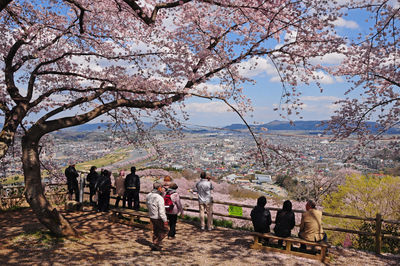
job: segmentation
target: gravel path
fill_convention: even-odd
[[[249,249],[252,239],[246,232],[222,228],[204,232],[199,231],[195,225],[179,221],[177,227],[177,237],[173,240],[164,239],[163,244],[163,251],[150,251],[151,232],[147,230],[116,223],[109,223],[107,214],[94,212],[89,210],[64,214],[82,234],[82,238],[70,238],[57,242],[46,240],[44,235],[41,241],[37,241],[41,235],[33,233],[43,229],[29,208],[23,210],[4,212],[0,212],[0,265],[142,265],[324,265],[318,261],[282,254],[265,252]],[[353,250],[332,248],[329,255],[331,259],[329,265],[400,265],[400,257],[391,255],[379,256],[369,253]]]

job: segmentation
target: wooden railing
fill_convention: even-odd
[[[386,234],[382,232],[382,227],[383,223],[390,224],[400,224],[400,221],[392,220],[388,220],[382,219],[381,214],[377,213],[375,218],[369,217],[361,217],[349,215],[326,213],[328,212],[323,212],[323,216],[336,218],[341,219],[351,219],[375,223],[375,232],[362,231],[336,227],[323,227],[324,230],[329,231],[343,232],[345,233],[361,235],[372,236],[375,238],[375,251],[377,254],[381,254],[382,244],[382,239],[389,239],[400,240],[400,236]],[[218,204],[228,206],[235,206],[252,209],[255,205],[250,205],[230,202],[226,202],[214,200],[212,204]],[[214,211],[213,215],[235,219],[247,220],[251,221],[251,218],[247,216],[240,217],[222,213],[215,213]],[[198,201],[197,197],[181,196],[181,200]],[[197,209],[193,209],[185,208],[185,211],[197,213],[200,211]],[[281,209],[279,208],[269,207],[268,209],[271,211],[277,211]],[[303,213],[303,210],[292,210],[296,213]],[[140,193],[146,193],[145,191]]]
[[[389,224],[400,225],[400,221],[396,220],[388,220],[382,219],[382,215],[378,213],[375,217],[361,217],[349,215],[326,213],[328,212],[323,212],[323,216],[328,217],[332,217],[340,219],[350,219],[376,223],[375,224],[375,232],[369,232],[336,227],[323,227],[324,230],[329,231],[341,232],[360,235],[373,236],[375,240],[375,251],[377,254],[381,254],[382,243],[382,239],[389,239],[400,240],[400,236],[392,235],[382,232],[382,227],[383,223]],[[235,206],[239,207],[252,209],[255,205],[250,205],[233,202],[226,202],[222,201],[214,200],[213,204],[218,204],[228,206]],[[234,216],[227,213],[218,213],[214,212],[213,215],[215,216],[226,217],[233,219],[246,220],[251,221],[251,218],[248,216]],[[191,201],[196,202],[198,201],[197,197],[181,196],[182,201]],[[187,212],[198,213],[199,209],[185,208],[183,209]],[[268,207],[269,211],[278,211],[279,208]],[[23,195],[17,195],[9,198],[24,198]],[[3,194],[1,190],[0,191],[0,199],[4,200],[8,198],[1,198]],[[303,213],[303,210],[293,210],[294,212],[299,213]],[[65,186],[65,184],[53,184],[52,186]],[[140,194],[146,194],[149,192],[141,191]],[[86,195],[90,194],[86,189],[84,193]],[[113,199],[116,199],[115,195],[110,197]],[[16,187],[12,187],[15,188],[24,188],[21,186]],[[65,191],[59,194],[66,194]],[[141,201],[142,205],[146,202]]]

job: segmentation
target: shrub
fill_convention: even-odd
[[[380,213],[384,219],[396,220],[400,219],[400,178],[389,176],[373,176],[354,175],[347,176],[345,184],[339,185],[337,191],[327,196],[323,202],[324,211],[331,213],[353,215],[363,217],[375,217],[377,213]],[[357,220],[332,218],[330,217],[324,217],[324,223],[337,227],[370,232],[374,231],[374,225],[369,225],[365,222]],[[369,250],[375,245],[373,237],[368,237],[364,236],[358,237],[354,237],[355,246],[360,248]],[[342,244],[344,239],[342,234],[329,233],[329,237],[333,244]],[[384,229],[395,234],[398,232],[389,226],[384,224]],[[389,240],[384,248],[387,250],[394,250],[389,247],[391,242]]]
[[[382,247],[381,251],[387,253],[400,254],[400,240],[394,239],[382,238]],[[372,251],[376,250],[375,249],[375,236],[359,235],[357,242],[357,247],[361,249]],[[382,233],[396,236],[400,236],[400,225],[390,224],[385,224],[385,222],[382,226]],[[373,222],[365,222],[360,226],[360,230],[372,233],[376,231],[376,224]]]

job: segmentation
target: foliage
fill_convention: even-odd
[[[400,177],[387,176],[359,175],[353,175],[346,178],[345,184],[339,186],[337,191],[327,196],[323,203],[324,209],[328,212],[353,215],[364,217],[374,217],[378,212],[386,219],[400,219]]]
[[[289,191],[293,191],[294,188],[298,185],[298,181],[291,176],[289,175],[278,175],[276,178],[275,184],[284,188]]]
[[[382,252],[386,253],[399,254],[400,252],[400,240],[384,238],[382,240]],[[375,237],[373,236],[359,235],[356,243],[358,248],[365,250],[374,251],[375,245]],[[382,233],[396,236],[400,236],[400,225],[384,223],[382,225]],[[374,233],[376,229],[376,224],[369,222],[363,222],[361,226],[360,225],[360,230],[372,233]]]
[[[325,212],[339,214],[352,215],[362,217],[375,217],[377,213],[381,213],[383,219],[400,220],[400,177],[386,176],[381,176],[351,175],[346,177],[346,181],[343,185],[339,185],[337,192],[333,192],[325,198],[322,204]],[[363,227],[363,223],[358,220],[344,219],[329,217],[324,217],[324,223],[338,227],[359,230]],[[339,244],[343,242],[343,236],[328,234],[333,243]]]
[[[256,199],[264,194],[260,192],[256,192],[251,190],[242,188],[238,186],[233,185],[229,185],[229,192],[228,192],[231,197],[235,199]]]

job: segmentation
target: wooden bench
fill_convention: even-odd
[[[150,221],[150,219],[147,212],[138,211],[130,209],[116,208],[112,209],[111,210],[110,221],[134,226],[146,229],[152,229],[152,225]]]
[[[254,238],[254,242],[251,246],[251,248],[288,254],[291,254],[307,258],[315,259],[324,262],[329,245],[324,242],[312,242],[308,241],[295,237],[286,237],[288,238],[281,237],[268,233],[259,233],[255,232],[251,234],[253,234]],[[278,244],[279,239],[285,242],[281,248]],[[300,248],[300,244],[304,244],[308,248],[305,250]],[[268,240],[268,243],[263,243],[264,239]]]

